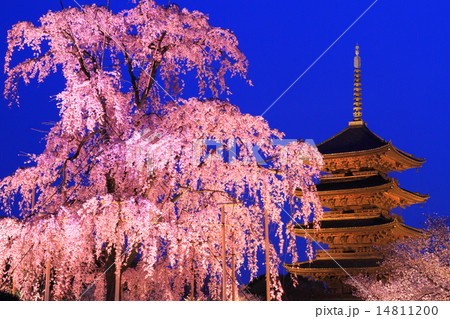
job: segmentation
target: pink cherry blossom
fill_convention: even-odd
[[[421,236],[399,240],[384,250],[385,258],[381,265],[380,271],[373,275],[360,275],[354,278],[360,283],[356,285],[354,281],[347,281],[356,289],[355,295],[367,300],[400,300],[404,301],[433,300],[450,300],[450,231],[447,218],[433,214],[427,218],[425,231]]]
[[[229,91],[224,79],[237,75],[245,79],[248,64],[232,31],[211,26],[206,15],[196,11],[190,12],[175,5],[161,6],[150,0],[140,0],[133,9],[115,13],[94,5],[48,13],[41,18],[39,27],[27,22],[17,23],[9,32],[5,68],[7,75],[4,95],[13,103],[18,103],[18,80],[27,83],[34,79],[42,83],[51,73],[62,72],[66,82],[64,90],[57,95],[60,118],[47,135],[45,151],[31,157],[29,166],[0,181],[0,199],[3,209],[11,216],[0,220],[0,270],[3,288],[12,289],[13,281],[22,299],[43,300],[46,263],[51,263],[51,299],[56,300],[114,300],[114,276],[121,275],[123,300],[181,300],[187,287],[194,281],[196,299],[220,299],[223,268],[221,261],[221,209],[225,203],[235,203],[226,207],[226,253],[229,266],[232,243],[238,253],[236,257],[237,274],[247,271],[256,276],[264,244],[264,210],[268,210],[271,227],[280,241],[279,247],[270,246],[270,267],[273,280],[273,298],[280,298],[281,286],[276,281],[285,235],[285,225],[282,218],[284,203],[291,203],[293,221],[319,219],[322,210],[314,184],[320,173],[322,159],[316,148],[299,141],[282,147],[271,142],[273,138],[281,139],[283,134],[271,128],[263,118],[241,113],[237,107],[218,98]],[[198,97],[184,97],[185,81],[188,72],[196,74]],[[12,65],[14,53],[26,47],[31,48],[35,56]],[[271,161],[259,163],[252,148],[255,144],[263,157]],[[14,204],[20,207],[20,218],[12,218]],[[302,190],[301,204],[294,200],[294,191]],[[295,252],[292,237],[288,231],[290,252]],[[216,150],[208,146],[208,140],[221,145]],[[232,156],[224,160],[221,151]],[[233,285],[228,275],[228,286]]]

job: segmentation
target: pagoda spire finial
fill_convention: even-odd
[[[361,64],[361,60],[359,54],[359,46],[357,43],[355,48],[354,67],[354,86],[353,93],[354,99],[353,106],[353,117],[354,117],[353,121],[349,122],[349,125],[363,125],[364,123],[362,119],[362,105],[361,100],[362,102],[361,93],[361,69],[360,71]]]

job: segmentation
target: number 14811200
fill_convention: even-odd
[[[426,315],[432,315],[434,316],[438,314],[438,306],[420,306],[377,306],[377,315],[409,315],[413,316]]]

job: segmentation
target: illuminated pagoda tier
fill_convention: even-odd
[[[324,173],[317,188],[322,204],[327,210],[320,221],[320,229],[316,230],[310,226],[297,225],[294,230],[295,235],[311,239],[327,245],[328,249],[318,250],[312,262],[298,262],[285,265],[286,269],[291,273],[325,282],[331,294],[345,296],[350,294],[350,288],[342,283],[352,274],[375,272],[382,257],[373,247],[390,243],[395,240],[420,234],[420,230],[403,224],[400,216],[390,213],[392,209],[425,202],[428,196],[413,192],[400,188],[397,180],[388,176],[389,172],[395,171],[399,172],[412,168],[418,168],[424,163],[423,159],[417,158],[398,149],[372,132],[362,120],[359,46],[356,46],[354,81],[354,120],[350,122],[348,127],[334,136],[319,144],[318,148],[324,158]],[[300,192],[296,195],[301,196]]]

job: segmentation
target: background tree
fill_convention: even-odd
[[[125,299],[181,299],[186,285],[190,285],[198,298],[218,299],[221,293],[222,267],[219,257],[222,251],[220,211],[224,203],[235,203],[226,209],[226,230],[225,246],[228,256],[233,245],[239,253],[235,258],[238,274],[246,267],[254,277],[258,269],[258,252],[264,245],[263,218],[265,209],[283,248],[282,208],[287,199],[293,207],[292,218],[309,219],[312,212],[320,219],[321,207],[313,185],[323,161],[316,149],[305,143],[296,142],[283,147],[272,143],[273,138],[282,138],[282,133],[271,129],[263,118],[240,113],[239,108],[217,98],[229,92],[224,80],[227,74],[246,77],[247,61],[231,31],[211,26],[206,16],[198,11],[190,12],[175,5],[161,6],[150,0],[141,0],[131,9],[116,13],[94,5],[48,13],[41,18],[39,27],[27,22],[19,22],[9,32],[5,68],[6,75],[5,96],[17,104],[19,80],[29,83],[32,78],[42,82],[52,73],[61,71],[66,81],[64,90],[57,95],[60,119],[46,136],[45,151],[31,157],[29,166],[0,181],[0,197],[4,210],[11,215],[16,204],[20,208],[21,219],[10,218],[0,221],[0,263],[5,285],[9,287],[14,283],[23,299],[42,299],[45,270],[51,265],[51,290],[53,299],[114,299],[115,279],[122,276]],[[199,96],[182,99],[185,83],[195,75]],[[26,47],[31,49],[33,57],[13,65],[13,53]],[[270,245],[271,270],[275,284],[279,261],[277,248]],[[268,162],[258,162],[254,152],[255,145]],[[300,202],[294,200],[294,189],[301,189],[304,195]],[[274,284],[273,297],[279,296],[280,287]],[[206,141],[214,141],[217,145],[213,147]]]
[[[379,273],[369,276],[358,276],[354,278],[361,285],[355,285],[353,280],[346,282],[356,289],[355,295],[367,300],[409,300],[413,301],[424,300],[450,300],[450,241],[449,220],[445,217],[435,215],[427,218],[425,230],[423,236],[405,239],[397,242],[384,251],[384,260],[381,265],[382,267]]]

